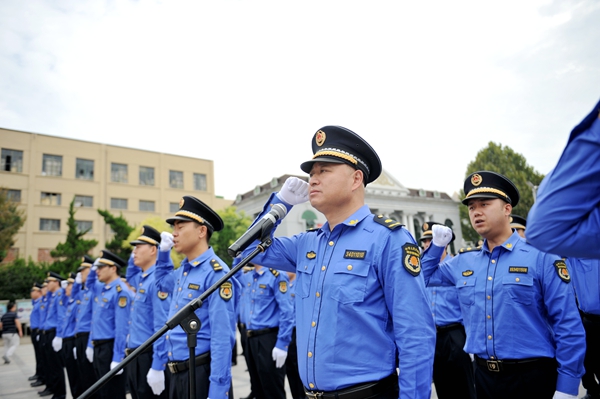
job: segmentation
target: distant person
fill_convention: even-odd
[[[517,215],[511,214],[510,217],[510,225],[511,229],[514,229],[520,237],[525,238],[526,238],[525,234],[526,226],[527,222],[525,218]]]
[[[5,364],[9,364],[12,355],[20,343],[20,339],[23,335],[22,331],[22,327],[17,314],[17,307],[15,302],[9,302],[7,305],[7,312],[2,317],[0,323],[0,328],[2,331],[2,337],[4,341],[4,353],[3,358]]]

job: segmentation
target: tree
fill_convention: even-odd
[[[18,231],[24,224],[26,219],[24,211],[18,208],[18,204],[8,199],[8,192],[4,189],[0,189],[0,261],[2,261],[6,256],[9,250],[15,243],[14,237]]]
[[[50,269],[50,264],[46,263],[34,263],[30,258],[28,262],[21,258],[15,260],[0,268],[0,299],[5,300],[12,300],[29,298],[31,288],[34,283],[42,283],[46,277],[47,273]]]
[[[128,260],[132,251],[126,240],[134,229],[134,227],[130,226],[127,221],[123,218],[122,213],[120,216],[116,217],[106,210],[102,210],[98,209],[98,213],[103,217],[105,222],[109,225],[114,233],[112,240],[105,244],[105,248],[111,252],[125,260]]]
[[[217,212],[224,222],[224,228],[219,232],[215,232],[211,238],[210,243],[218,257],[228,264],[231,265],[233,258],[228,254],[227,250],[231,244],[232,244],[245,232],[252,222],[252,219],[243,212],[237,213],[236,211],[236,207],[231,206]]]
[[[51,256],[60,260],[53,262],[51,269],[65,277],[71,272],[75,272],[81,263],[81,259],[83,255],[88,254],[89,250],[95,247],[99,242],[94,239],[89,240],[82,238],[88,233],[89,229],[85,231],[78,231],[77,224],[75,220],[75,215],[76,211],[74,206],[75,200],[75,196],[69,206],[69,217],[67,222],[68,230],[66,241],[57,245],[55,249],[51,251]]]
[[[527,182],[537,187],[545,176],[534,170],[532,166],[528,165],[524,156],[513,151],[510,147],[490,142],[487,147],[479,151],[475,159],[467,166],[466,177],[474,172],[483,170],[492,171],[503,175],[510,179],[519,191],[520,197],[518,205],[514,207],[512,213],[526,218],[528,213],[534,202],[534,197],[532,189]],[[464,206],[460,207],[461,228],[464,240],[472,243],[476,245],[480,238],[472,227],[470,222],[467,208]],[[460,195],[461,201],[465,196],[464,192],[461,188]]]
[[[125,247],[129,248],[133,250],[132,246],[128,243],[137,239],[141,234],[141,230],[142,226],[146,225],[150,226],[154,228],[159,232],[172,232],[172,226],[167,223],[164,219],[157,217],[153,217],[145,219],[141,222],[140,227],[132,231],[127,238],[126,242]],[[175,251],[171,251],[171,259],[176,268],[179,266],[184,257],[183,255],[178,253]]]

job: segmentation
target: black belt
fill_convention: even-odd
[[[103,340],[92,340],[92,345],[95,346],[99,346],[107,343],[111,343],[114,342],[114,339],[105,339]]]
[[[126,356],[128,356],[140,347],[135,347],[137,348],[126,348],[125,351]],[[151,345],[147,347],[142,353],[145,353],[152,350],[152,345]]]
[[[31,330],[32,333],[36,333],[40,330],[38,328],[34,328],[32,329]]]
[[[79,332],[81,333],[76,333],[75,336],[76,338],[81,337],[89,337],[90,332]]]
[[[584,318],[588,319],[590,321],[596,322],[600,322],[600,315],[591,314],[582,312]]]
[[[444,326],[437,326],[436,324],[436,331],[439,332],[443,332],[461,328],[463,327],[462,323],[454,323]]]
[[[261,335],[273,332],[278,332],[279,328],[280,327],[275,327],[271,328],[267,328],[255,330],[247,330],[246,333],[247,337],[252,337]]]
[[[49,334],[55,332],[56,332],[56,328],[50,328],[52,329],[44,330],[41,332],[44,334]]]
[[[73,336],[69,337],[63,338],[63,344],[64,342],[68,342],[74,340],[75,340],[75,336]]]
[[[553,358],[542,357],[522,359],[506,360],[489,360],[483,359],[475,355],[475,362],[479,367],[492,372],[504,372],[525,371],[537,368],[545,364],[549,365],[552,364],[556,364],[556,360]]]
[[[348,388],[340,389],[342,390],[320,392],[318,391],[312,391],[305,389],[306,396],[310,399],[361,399],[368,398],[390,392],[397,391],[398,387],[398,375],[394,372],[389,376],[379,381],[356,385]]]
[[[169,371],[173,374],[181,372],[189,369],[189,360],[185,361],[167,363]],[[210,358],[210,351],[200,355],[195,358],[195,365],[197,366],[209,363],[211,359]]]

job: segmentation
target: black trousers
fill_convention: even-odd
[[[80,378],[77,384],[77,393],[72,396],[78,397],[93,385],[97,380],[93,366],[93,364],[89,362],[86,356],[86,352],[89,336],[89,332],[85,332],[76,334],[75,343],[77,350],[77,360],[76,360],[79,371]],[[90,399],[98,399],[98,393],[96,392],[90,396]]]
[[[181,372],[170,375],[169,382],[169,399],[184,399],[189,398],[189,369]],[[195,399],[207,399],[209,391],[210,383],[209,379],[210,375],[210,363],[207,364],[196,366],[195,371]],[[234,399],[232,385],[229,390],[228,398]]]
[[[51,391],[56,396],[66,396],[66,388],[63,367],[63,361],[61,351],[55,352],[52,346],[52,341],[56,335],[56,330],[46,330],[43,335],[43,349],[46,362],[45,364],[46,384],[47,389]]]
[[[42,350],[42,337],[41,330],[36,329],[32,331],[31,339],[34,349],[36,364],[35,375],[37,375],[39,381],[45,382],[45,371],[43,365],[43,356],[41,352]]]
[[[238,327],[240,332],[240,341],[242,347],[242,351],[249,372],[250,369],[250,363],[249,356],[247,348],[247,343],[248,339],[247,334],[247,329],[244,323],[238,323]],[[255,397],[254,392],[254,386],[255,384],[252,378],[252,374],[250,374],[250,385],[251,391],[249,395],[250,398]]]
[[[463,350],[466,339],[465,329],[462,325],[458,325],[447,329],[440,329],[437,334],[433,371],[433,379],[435,386],[437,395],[439,399],[467,398],[475,399],[475,388],[473,372],[473,364],[468,354]]]
[[[286,372],[287,377],[293,399],[302,399],[306,398],[304,387],[299,375],[298,364],[297,350],[296,339],[296,331],[295,326],[292,331],[292,336],[290,344],[288,349],[288,353],[285,364]]]
[[[94,347],[93,366],[97,379],[99,379],[110,371],[110,364],[112,361],[114,340],[110,340]],[[125,399],[126,395],[125,388],[125,369],[122,374],[116,375],[98,390],[99,396],[102,399]]]
[[[600,320],[595,319],[593,320],[584,316],[583,316],[582,320],[586,335],[586,351],[584,361],[585,373],[582,379],[582,383],[588,394],[599,395],[600,393],[600,387],[596,379],[600,380]]]
[[[285,399],[285,388],[284,383],[285,379],[286,367],[276,368],[272,356],[272,351],[275,346],[277,339],[277,331],[247,338],[246,350],[248,353],[248,367],[251,379],[253,382],[252,388],[255,398],[260,399]]]
[[[152,365],[152,360],[153,352],[151,349],[142,353],[134,359],[131,362],[126,368],[129,385],[130,389],[130,393],[133,399],[155,399],[159,398],[163,399],[167,399],[169,390],[168,380],[170,372],[164,370],[165,376],[165,390],[158,396],[154,394],[151,388],[148,384],[146,376]]]
[[[64,364],[66,369],[71,393],[75,398],[78,391],[77,384],[81,379],[78,365],[73,353],[73,349],[75,348],[75,337],[68,337],[63,339],[62,352]]]
[[[527,370],[509,371],[492,372],[478,365],[475,366],[475,380],[477,399],[529,399],[533,398],[540,399],[550,399],[554,396],[558,374],[557,369],[557,362],[553,359],[548,359],[548,361],[537,364],[531,369]]]

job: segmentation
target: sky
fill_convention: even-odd
[[[462,188],[467,166],[491,140],[522,154],[536,171],[545,174],[555,165],[567,141],[570,130],[582,120],[600,98],[600,1],[507,0],[503,1],[459,0],[402,1],[308,0],[297,1],[227,0],[102,1],[98,0],[3,0],[0,4],[0,127],[4,128],[213,160],[215,171],[215,194],[230,199],[284,174],[303,174],[298,165],[312,157],[310,142],[314,133],[324,125],[341,125],[364,137],[379,154],[384,169],[406,187],[454,193]]]

